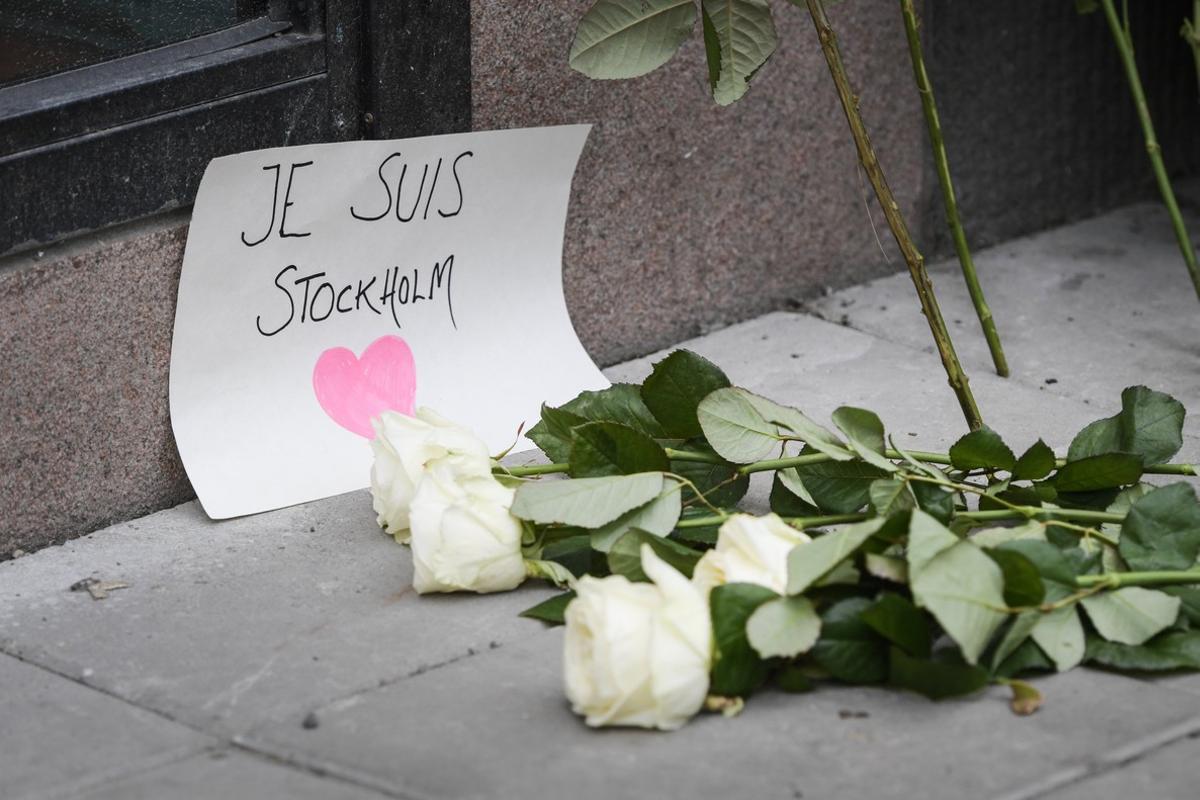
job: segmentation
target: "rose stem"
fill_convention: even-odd
[[[1126,586],[1144,586],[1194,584],[1200,583],[1200,568],[1180,571],[1155,571],[1112,573],[1076,576],[1075,582],[1078,587],[1091,587],[1100,586],[1114,589]]]
[[[1193,19],[1189,20],[1185,18],[1181,32],[1187,42],[1192,49],[1196,64],[1198,89],[1200,89],[1200,0],[1193,0]]]
[[[966,285],[990,351],[997,374],[1003,377],[1009,377],[1009,369],[992,313],[982,290],[960,218],[933,90],[925,66],[913,0],[900,0],[915,80],[922,104],[948,224]]]
[[[793,457],[760,461],[735,467],[738,471],[744,474],[787,468],[831,461],[831,457],[821,453],[811,453]],[[497,471],[517,477],[526,477],[565,472],[569,471],[569,463],[563,462],[523,466],[497,467]],[[664,448],[669,460],[706,463],[724,465],[730,463],[714,454]],[[1143,474],[1153,474],[1191,476],[1200,476],[1196,466],[1183,463],[1173,463],[1148,466],[1143,469]],[[918,460],[935,464],[948,465],[952,463],[948,454],[919,451],[905,451]],[[890,459],[902,459],[902,454],[895,450],[886,449],[883,454]],[[1066,463],[1065,459],[1056,459],[1056,466],[1061,467]]]
[[[1111,33],[1120,55],[1144,135],[1146,148],[1163,201],[1171,218],[1176,238],[1197,295],[1200,299],[1200,267],[1197,263],[1197,256],[1183,221],[1162,157],[1137,67],[1126,8],[1123,22],[1118,17],[1113,0],[1100,0]]]
[[[922,257],[915,245],[873,149],[842,61],[835,34],[827,17],[822,0],[806,0],[808,9],[815,25],[828,66],[852,134],[862,166],[875,192],[892,233],[907,265],[946,372],[949,384],[956,395],[969,427],[973,430],[982,428],[982,419],[967,378],[955,352]]]

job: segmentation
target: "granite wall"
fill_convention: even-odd
[[[1102,14],[1077,15],[1073,0],[1007,0],[969,4],[960,0],[928,0],[926,34],[930,65],[964,220],[973,243],[986,244],[1084,217],[1132,200],[1158,198],[1141,131],[1117,52]],[[1129,4],[1139,66],[1166,163],[1174,174],[1195,174],[1200,168],[1200,102],[1194,62],[1178,31],[1193,6],[1191,0],[1135,0]],[[933,205],[925,216],[932,247],[946,253],[949,245],[939,205]]]
[[[741,101],[727,108],[716,107],[708,92],[704,49],[697,36],[667,66],[631,81],[592,81],[570,70],[565,59],[577,20],[590,3],[577,0],[525,3],[485,0],[473,3],[473,124],[480,129],[585,122],[596,124],[575,178],[564,256],[564,276],[568,306],[585,346],[600,363],[611,363],[655,349],[707,329],[801,301],[824,287],[850,284],[901,266],[888,241],[889,268],[873,233],[871,214],[885,242],[887,230],[867,184],[859,176],[856,155],[808,13],[788,3],[774,4],[781,45]],[[924,183],[923,129],[897,3],[855,2],[836,5],[831,13],[881,159],[906,213],[915,213]]]

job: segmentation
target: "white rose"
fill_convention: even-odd
[[[450,460],[434,461],[420,482],[410,509],[411,543],[414,566],[413,586],[418,593],[468,591],[483,593],[509,590],[519,585],[525,578],[525,566],[521,550],[522,526],[509,512],[515,491],[505,487],[490,475],[464,475]]]
[[[758,584],[781,594],[785,592],[787,581],[787,558],[792,549],[799,544],[811,541],[810,537],[788,525],[775,514],[757,517],[746,514],[735,514],[723,523],[719,531],[716,546],[701,557],[694,570],[693,580],[706,594],[716,586],[737,582]]]
[[[589,726],[623,725],[676,730],[701,709],[707,695],[711,662],[712,630],[708,606],[701,592],[684,576],[657,557],[647,544],[642,547],[642,569],[655,583],[632,583],[622,576],[582,577],[575,585],[576,596],[565,610],[564,671],[566,694],[575,712],[585,716]]]
[[[372,440],[374,459],[371,474],[371,491],[380,527],[403,543],[408,540],[409,508],[422,475],[431,461],[452,457],[461,474],[490,475],[491,461],[485,444],[471,432],[441,417],[430,409],[420,408],[413,417],[389,410],[372,421],[377,436]]]

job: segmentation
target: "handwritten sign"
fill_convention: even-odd
[[[520,425],[535,422],[541,402],[562,403],[582,390],[608,386],[576,337],[564,304],[561,277],[562,242],[571,179],[589,127],[562,127],[458,134],[397,141],[354,142],[272,149],[219,158],[210,163],[197,194],[180,281],[170,372],[170,406],[174,433],[185,468],[206,512],[215,519],[254,513],[361,488],[369,484],[371,418],[387,408],[407,413],[425,405],[475,430],[497,452],[514,443]]]

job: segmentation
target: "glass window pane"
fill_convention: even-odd
[[[150,49],[221,29],[266,14],[266,0],[4,0],[0,16],[0,87]]]

